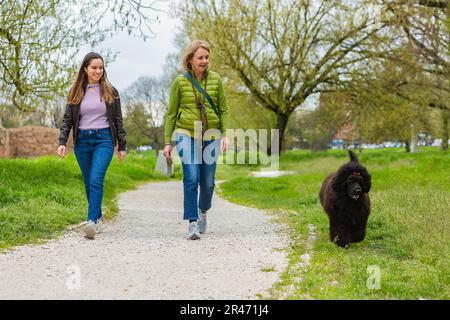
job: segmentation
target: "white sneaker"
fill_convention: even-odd
[[[88,222],[84,228],[85,236],[86,238],[90,239],[94,239],[95,235],[97,232],[97,228],[96,224],[92,221],[88,221]]]
[[[200,234],[197,221],[194,221],[189,223],[188,235],[187,239],[191,240],[195,240],[200,239]]]

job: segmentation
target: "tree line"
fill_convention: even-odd
[[[381,0],[339,1],[283,0],[248,1],[244,0],[214,1],[187,1],[181,12],[185,27],[192,38],[206,38],[214,47],[213,60],[216,68],[229,78],[230,91],[244,96],[250,95],[256,105],[269,111],[273,127],[280,130],[280,145],[284,147],[288,140],[285,136],[290,122],[297,126],[297,131],[306,131],[317,140],[321,138],[328,128],[335,130],[347,124],[352,126],[358,141],[372,141],[386,139],[408,141],[420,131],[427,130],[443,139],[442,149],[448,149],[449,89],[449,31],[449,1]],[[320,103],[315,115],[306,117],[316,125],[299,128],[303,121],[295,121],[308,99],[314,95],[320,95]],[[323,112],[325,108],[332,112]]]
[[[224,77],[234,128],[279,128],[281,149],[307,145],[326,148],[336,132],[347,126],[355,142],[370,142],[395,140],[413,144],[420,131],[442,139],[442,150],[448,149],[448,136],[450,76],[449,39],[450,25],[448,1],[414,0],[360,0],[356,1],[282,0],[187,0],[174,9],[184,26],[176,38],[177,52],[169,54],[161,78],[141,76],[124,94],[125,120],[133,147],[150,143],[159,148],[162,142],[162,127],[171,82],[180,71],[181,56],[184,46],[192,39],[206,39],[212,46],[212,67]],[[33,111],[40,107],[43,113],[50,109],[56,126],[58,110],[55,96],[64,96],[75,68],[73,58],[82,43],[101,41],[121,28],[145,37],[150,33],[154,8],[135,1],[117,0],[81,2],[76,8],[67,1],[22,1],[0,0],[1,15],[0,32],[0,110]],[[102,18],[107,10],[113,10],[114,24],[105,24]],[[317,106],[313,111],[305,107],[313,100]]]

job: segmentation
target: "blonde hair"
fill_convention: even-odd
[[[80,67],[76,78],[69,92],[68,101],[68,105],[77,105],[81,103],[83,99],[85,92],[85,88],[87,85],[87,75],[85,70],[93,59],[101,59],[103,64],[104,64],[102,56],[99,53],[91,52],[86,54]],[[112,103],[114,99],[118,98],[114,91],[112,86],[107,79],[106,70],[107,69],[103,68],[103,75],[99,81],[101,97],[102,100],[108,103]]]
[[[203,40],[196,40],[192,42],[191,42],[187,48],[185,50],[183,58],[183,66],[185,70],[189,71],[193,70],[190,62],[194,55],[196,51],[200,48],[202,48],[209,52],[210,52],[210,47],[209,43]]]

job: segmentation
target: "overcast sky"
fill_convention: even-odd
[[[137,37],[128,35],[127,32],[121,32],[112,38],[104,42],[98,47],[91,48],[87,46],[80,51],[79,61],[81,62],[84,55],[90,51],[100,51],[103,49],[110,49],[118,53],[115,61],[105,66],[108,73],[108,78],[113,85],[121,92],[128,88],[137,78],[145,75],[159,77],[162,73],[162,69],[167,54],[175,52],[176,50],[173,43],[175,33],[181,22],[165,13],[158,13],[160,22],[152,25],[155,37],[144,41]],[[319,95],[315,94],[308,97],[302,108],[313,109],[317,106]],[[156,6],[159,10],[169,11],[169,0],[160,0]]]
[[[88,47],[80,49],[80,63],[85,54],[90,51],[98,51],[109,48],[118,54],[115,61],[105,66],[108,74],[108,78],[113,85],[120,91],[124,91],[128,86],[140,76],[144,75],[157,76],[162,75],[162,67],[165,61],[166,55],[176,50],[173,44],[174,35],[176,31],[176,27],[180,24],[178,20],[170,17],[165,13],[157,13],[161,23],[156,23],[151,26],[155,34],[154,38],[149,39],[144,42],[143,40],[134,36],[130,36],[125,32],[121,32],[112,38],[102,43],[101,46],[92,48]],[[168,11],[168,1],[161,1],[155,6],[159,9]]]

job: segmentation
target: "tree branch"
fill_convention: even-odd
[[[449,3],[449,1],[447,0],[419,0],[418,2],[420,5],[429,7],[436,8],[444,9],[448,7]]]

